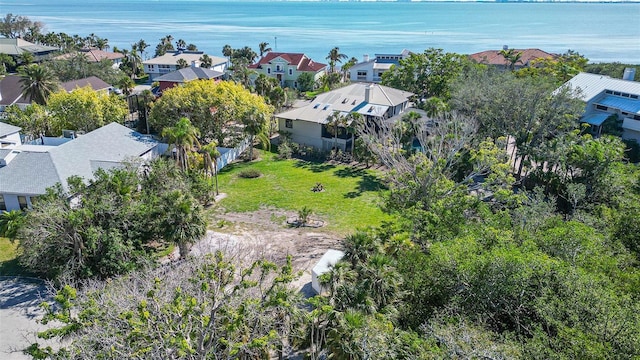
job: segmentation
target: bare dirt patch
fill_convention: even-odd
[[[220,213],[215,216],[217,222],[212,225],[205,238],[193,246],[191,253],[197,255],[214,252],[220,250],[235,257],[248,259],[265,258],[280,264],[284,263],[289,254],[292,258],[292,264],[295,270],[302,272],[302,277],[293,285],[307,293],[310,287],[311,277],[311,270],[316,263],[328,249],[342,249],[341,240],[343,236],[329,232],[322,228],[304,227],[290,227],[287,223],[287,219],[297,216],[294,212],[288,212],[276,209],[262,209],[258,211],[242,213]]]

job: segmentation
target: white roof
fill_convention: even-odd
[[[578,94],[580,99],[587,102],[591,100],[600,94],[605,90],[617,91],[631,94],[640,95],[640,82],[612,78],[608,76],[581,72],[565,83],[563,86],[567,86],[575,90],[579,89],[580,93]]]
[[[313,267],[312,272],[317,276],[321,275],[329,271],[331,267],[332,267],[339,261],[344,257],[344,252],[339,250],[329,249],[321,258],[315,266]]]
[[[326,118],[336,110],[342,113],[359,112],[366,115],[381,116],[389,107],[396,106],[405,102],[415,94],[377,84],[355,83],[348,86],[318,95],[317,97],[306,106],[290,110],[276,115],[279,118],[297,120],[301,120],[323,124],[327,122]],[[366,102],[365,95],[368,87],[369,91],[369,98]],[[366,112],[371,108],[372,112]]]

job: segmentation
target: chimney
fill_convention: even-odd
[[[365,102],[367,103],[371,102],[370,101],[371,90],[373,89],[373,84],[370,84],[365,86]]]
[[[191,63],[191,67],[193,68],[197,68],[198,67],[195,60],[194,59]]]
[[[368,62],[369,60],[369,56],[368,54],[364,54],[363,57],[363,62]]]
[[[636,68],[625,68],[623,76],[623,80],[625,80],[634,81],[635,73]]]

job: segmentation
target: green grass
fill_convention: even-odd
[[[316,163],[297,160],[278,160],[273,153],[261,152],[262,160],[231,164],[219,174],[220,190],[228,195],[219,204],[230,212],[248,212],[271,207],[296,212],[306,206],[313,210],[312,218],[325,220],[327,230],[343,234],[352,233],[354,229],[380,225],[382,221],[390,219],[389,215],[383,213],[379,206],[380,192],[384,190],[384,184],[380,181],[379,174],[371,170],[357,169],[350,167],[325,163]],[[262,177],[251,179],[238,177],[241,170],[254,169],[262,173]],[[323,184],[324,191],[319,192],[310,191],[318,182]]]
[[[0,276],[8,276],[27,275],[23,268],[19,265],[17,257],[18,246],[17,242],[13,242],[13,243],[6,238],[0,237]]]

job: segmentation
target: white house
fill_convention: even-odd
[[[361,114],[367,120],[388,119],[403,113],[410,107],[409,99],[415,94],[377,84],[355,83],[348,86],[318,95],[315,99],[300,107],[276,115],[279,130],[291,134],[291,140],[302,145],[312,146],[324,150],[329,150],[334,147],[335,139],[327,127],[327,117],[331,115],[336,111],[344,115],[354,112]],[[343,128],[339,128],[337,143],[338,147],[343,150],[349,149],[354,138]]]
[[[315,81],[318,81],[322,75],[326,72],[326,64],[316,62],[309,58],[304,53],[295,53],[269,52],[255,64],[248,65],[250,69],[254,70],[259,74],[263,74],[269,77],[276,78],[282,87],[298,88],[298,84],[297,80],[300,75],[304,73],[312,73]]]
[[[24,209],[31,206],[32,199],[45,193],[48,188],[60,182],[64,190],[68,190],[67,179],[72,176],[78,176],[86,180],[91,179],[95,171],[99,169],[109,169],[122,166],[124,161],[137,159],[150,160],[165,152],[168,146],[116,123],[112,123],[57,146],[31,145],[23,145],[10,149],[0,149],[0,210]]]
[[[317,294],[322,295],[326,290],[322,287],[318,278],[322,275],[330,271],[332,267],[344,257],[344,252],[339,250],[329,249],[321,258],[316,265],[312,268],[312,288]]]
[[[411,52],[403,48],[403,51],[399,54],[375,54],[374,58],[370,60],[369,55],[364,55],[363,61],[352,66],[349,70],[350,76],[350,80],[354,82],[370,82],[379,83],[381,80],[382,74],[390,69],[394,65],[399,65],[400,60],[408,58]]]
[[[594,134],[599,134],[604,121],[612,115],[616,116],[623,129],[622,138],[627,139],[634,139],[640,142],[640,82],[633,81],[634,69],[626,69],[624,79],[617,79],[607,76],[588,73],[580,73],[567,82],[563,86],[576,90],[576,96],[586,104],[585,111],[581,121],[590,124]]]
[[[181,58],[190,66],[195,66],[200,67],[201,63],[200,58],[205,54],[201,51],[172,51],[160,56],[144,61],[143,60],[144,72],[149,75],[151,81],[155,81],[157,77],[173,72],[179,69],[178,62]],[[227,59],[214,56],[209,56],[212,60],[212,65],[209,69],[224,73],[227,65]]]

